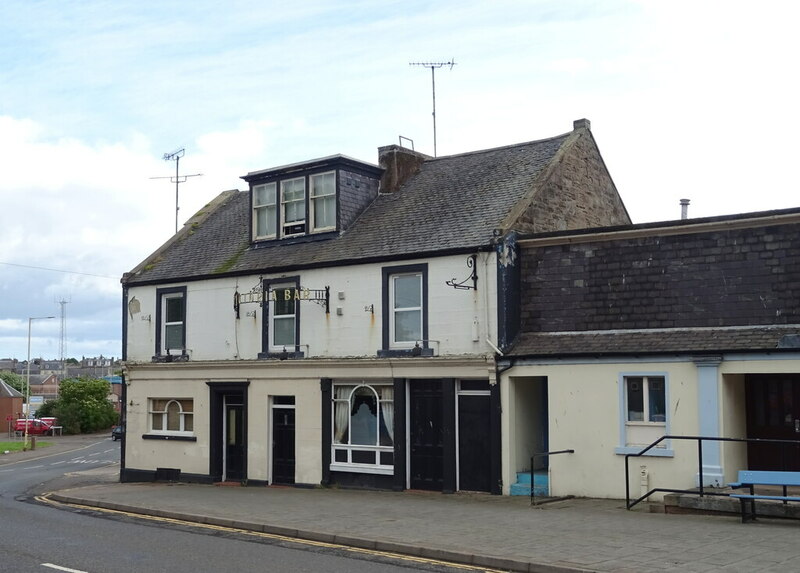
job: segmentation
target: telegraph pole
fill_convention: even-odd
[[[435,70],[442,67],[447,66],[452,70],[453,66],[456,64],[453,58],[449,62],[412,62],[408,65],[430,68],[432,76],[432,87],[433,109],[432,115],[433,121],[433,131],[434,153],[435,158],[437,155],[436,120],[436,110],[435,87]]]

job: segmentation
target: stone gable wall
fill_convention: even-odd
[[[530,205],[512,227],[522,233],[535,233],[607,226],[628,225],[631,221],[602,159],[593,137],[587,131],[576,140],[557,162]]]
[[[632,239],[522,249],[522,330],[530,332],[702,327],[797,324],[800,320],[800,224],[782,225],[680,235],[654,236]]]

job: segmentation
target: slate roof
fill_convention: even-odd
[[[22,394],[18,391],[12,387],[0,378],[0,398],[10,397],[13,398],[21,398]]]
[[[668,354],[694,354],[730,352],[800,351],[799,345],[800,325],[783,325],[775,327],[759,326],[716,328],[662,329],[642,330],[570,332],[523,333],[507,356],[526,357],[569,357],[613,355]]]
[[[533,190],[536,178],[554,157],[573,132],[552,138],[498,148],[430,159],[423,163],[419,172],[395,193],[381,194],[362,214],[352,227],[331,240],[290,243],[279,241],[249,249],[249,192],[230,191],[223,193],[195,224],[189,223],[177,235],[122,280],[127,284],[155,283],[252,272],[281,272],[293,269],[421,256],[437,253],[466,251],[490,245],[494,231],[518,202]]]

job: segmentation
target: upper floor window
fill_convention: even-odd
[[[253,186],[253,229],[254,237],[258,239],[265,238],[274,238],[276,235],[277,213],[276,206],[276,190],[277,186],[275,182]]]
[[[305,177],[298,178],[281,181],[281,214],[282,236],[290,236],[304,234],[306,231],[306,208]]]
[[[157,355],[182,353],[186,346],[186,287],[175,287],[157,290],[158,305],[156,314],[157,318],[156,349]]]
[[[382,301],[383,311],[383,348],[378,355],[389,355],[410,353],[416,355],[433,355],[428,346],[427,264],[396,266],[382,269],[383,277]]]
[[[337,229],[337,171],[321,173],[252,185],[252,235],[254,240],[298,237],[309,234],[331,231]]]
[[[310,194],[311,198],[310,209],[312,224],[312,232],[322,230],[335,229],[336,223],[336,189],[335,172],[322,173],[324,174],[312,175],[310,178]]]
[[[296,312],[297,302],[296,297],[297,289],[293,287],[273,287],[274,296],[273,307],[271,335],[270,345],[273,349],[277,349],[285,347],[295,347],[296,343]]]
[[[391,306],[390,321],[391,342],[395,345],[402,345],[413,344],[422,339],[422,273],[417,273],[392,275],[390,279],[390,302]]]

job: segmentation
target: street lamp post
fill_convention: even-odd
[[[29,317],[28,322],[27,360],[26,383],[26,401],[25,424],[24,432],[23,451],[28,450],[28,435],[30,420],[30,367],[31,355],[30,351],[31,343],[31,325],[34,320],[54,319],[54,316],[50,316],[46,317]]]

